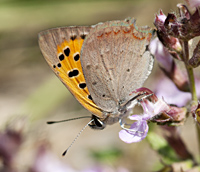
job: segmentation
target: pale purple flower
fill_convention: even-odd
[[[172,67],[173,59],[169,52],[168,51],[159,40],[160,39],[156,38],[155,39],[151,41],[149,48],[152,55],[154,55],[154,56],[158,62],[160,67],[165,70],[167,71],[165,72],[171,72]]]
[[[200,0],[185,0],[191,8],[198,8],[200,5]]]
[[[158,99],[156,103],[153,103],[145,99],[140,103],[143,109],[143,114],[141,115],[133,115],[128,118],[135,121],[131,126],[129,130],[124,129],[119,132],[119,136],[121,140],[127,143],[139,142],[144,139],[147,135],[149,127],[148,126],[148,121],[152,119],[155,116],[162,112],[169,110],[169,106],[161,99]]]
[[[63,172],[77,172],[77,171],[60,161],[52,152],[48,149],[46,144],[44,144],[39,147],[35,160],[35,161],[32,166],[30,170],[30,172]]]
[[[8,129],[5,130],[5,132],[1,132],[0,135],[0,156],[2,160],[4,165],[8,167],[12,167],[13,162],[16,157],[16,154],[19,149],[19,148],[21,145],[23,140],[22,133],[18,131],[12,130],[8,128]]]
[[[172,81],[166,77],[162,77],[159,82],[158,82],[156,86],[155,93],[156,94],[158,98],[160,98],[164,97],[164,99],[168,104],[172,104],[178,106],[178,107],[182,107],[186,105],[191,99],[191,93],[189,92],[180,91]],[[200,99],[200,89],[197,88],[200,88],[200,79],[196,78],[195,80],[195,84],[197,89],[197,95]]]
[[[148,115],[134,115],[130,118],[133,120],[136,120],[136,122],[135,122],[131,125],[130,129],[134,131],[129,131],[124,129],[119,132],[119,138],[123,141],[127,143],[139,142],[144,139],[147,135],[149,127],[148,128],[147,120],[149,119]]]
[[[119,136],[121,140],[127,143],[130,143],[142,141],[147,135],[149,127],[148,126],[148,122],[153,121],[151,122],[155,122],[159,124],[171,123],[175,123],[177,124],[182,122],[185,118],[187,110],[186,108],[181,108],[173,106],[168,105],[163,99],[164,98],[159,98],[150,90],[146,88],[141,88],[134,91],[140,94],[142,93],[147,95],[149,99],[145,98],[145,97],[141,99],[139,104],[142,106],[143,110],[143,114],[141,115],[133,115],[129,117],[129,119],[135,121],[130,127],[129,129],[124,129],[119,132]]]
[[[178,106],[179,107],[185,106],[190,99],[191,101],[191,93],[187,92],[180,91],[172,81],[166,77],[163,77],[156,86],[156,88],[155,92],[158,98],[160,98],[164,97],[165,101],[169,104],[173,104]]]
[[[155,38],[155,39],[151,41],[150,45],[149,49],[150,48],[151,53],[156,59],[161,69],[165,74],[165,75],[171,79],[180,90],[185,91],[189,91],[189,87],[187,78],[176,64],[174,60],[166,47],[164,47],[162,43],[157,39],[159,38]]]

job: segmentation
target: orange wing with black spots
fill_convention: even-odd
[[[65,27],[59,28],[52,29],[39,33],[39,44],[43,55],[50,66],[54,72],[60,79],[69,90],[84,107],[91,112],[96,115],[101,116],[102,110],[98,108],[92,100],[92,98],[88,90],[83,73],[80,58],[81,58],[80,51],[81,53],[81,48],[85,38],[89,32],[91,27]]]

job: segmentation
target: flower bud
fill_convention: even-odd
[[[160,11],[160,14],[156,16],[154,23],[154,24],[157,28],[157,34],[159,39],[163,44],[163,45],[169,49],[169,52],[170,50],[172,54],[175,58],[180,59],[178,54],[176,53],[180,53],[182,52],[182,48],[180,43],[178,39],[172,36],[170,36],[169,32],[168,34],[168,30],[166,26],[169,26],[165,23],[170,21],[167,20],[170,20],[168,15],[168,18],[164,15],[162,11]]]

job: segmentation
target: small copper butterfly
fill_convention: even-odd
[[[95,129],[103,129],[106,125],[115,123],[122,119],[128,115],[127,110],[136,99],[134,94],[130,95],[130,93],[136,89],[141,87],[151,72],[153,64],[153,58],[148,50],[148,46],[155,30],[153,30],[147,27],[136,27],[134,18],[123,21],[110,21],[92,26],[81,26],[63,27],[52,29],[39,33],[39,45],[42,53],[51,68],[68,89],[83,106],[94,115],[90,116],[93,120],[89,126]]]

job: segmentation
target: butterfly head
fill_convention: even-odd
[[[91,129],[103,130],[106,126],[105,122],[96,116],[94,115],[92,115],[92,119],[91,119],[92,121],[89,125],[89,127],[93,128]]]

